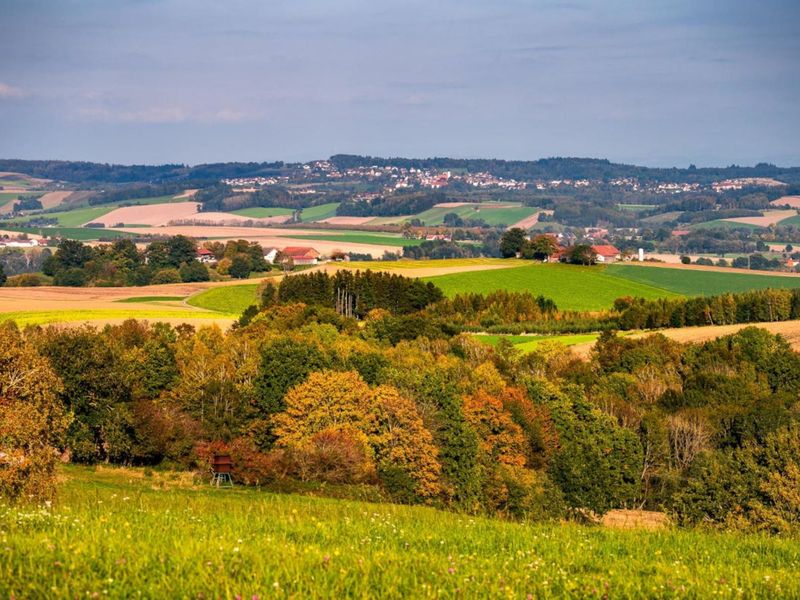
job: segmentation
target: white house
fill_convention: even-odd
[[[273,264],[279,252],[277,248],[268,248],[264,250],[264,259],[268,264]]]

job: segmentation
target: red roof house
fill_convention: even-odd
[[[617,261],[621,259],[621,253],[617,248],[612,245],[595,245],[591,247],[597,255],[597,263],[609,263]]]
[[[322,255],[313,248],[309,247],[287,247],[283,249],[282,253],[285,259],[291,259],[295,265],[313,265],[318,263],[319,257]]]

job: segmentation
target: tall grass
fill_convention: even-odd
[[[797,540],[696,531],[622,532],[560,524],[520,524],[437,511],[433,509],[275,494],[251,489],[218,490],[177,475],[146,475],[140,470],[66,468],[61,500],[50,510],[0,508],[0,598],[130,597],[163,598],[409,598],[534,597],[549,598],[800,597],[800,544]]]

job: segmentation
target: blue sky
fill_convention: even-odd
[[[589,156],[656,166],[751,164],[762,161],[800,166],[800,13],[800,1],[670,1],[408,0],[261,0],[0,0],[0,157],[75,159],[122,163],[199,162],[246,160],[310,160],[341,152],[390,156],[439,156],[532,159],[549,156]]]

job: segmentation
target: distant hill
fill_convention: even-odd
[[[422,158],[386,158],[338,154],[329,159],[340,169],[370,166],[392,166],[408,168],[451,170],[465,170],[473,172],[488,172],[495,176],[525,181],[563,179],[579,179],[606,180],[633,177],[645,182],[709,183],[725,179],[752,177],[775,178],[789,184],[800,184],[800,167],[781,167],[766,163],[750,167],[734,165],[716,168],[657,168],[613,163],[606,159],[557,157],[530,161],[486,159]],[[299,163],[270,162],[237,162],[202,164],[193,166],[178,164],[152,165],[119,165],[78,161],[1,159],[0,172],[14,172],[36,177],[85,184],[109,184],[187,182],[211,182],[226,178],[290,176],[303,169]]]

